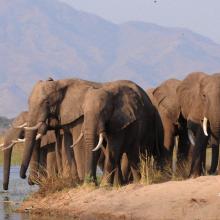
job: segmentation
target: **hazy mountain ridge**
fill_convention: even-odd
[[[131,79],[145,87],[151,86],[155,86],[163,80],[170,77],[183,78],[186,73],[193,71],[200,70],[210,72],[217,72],[220,68],[220,45],[215,43],[210,39],[183,28],[175,28],[163,27],[150,23],[132,21],[119,25],[112,23],[92,14],[76,10],[64,3],[53,0],[1,0],[0,5],[0,89],[1,93],[0,104],[0,115],[5,115],[11,117],[15,115],[26,108],[27,96],[33,85],[38,79],[46,79],[50,76],[56,79],[71,77],[75,77],[99,81],[103,81],[121,79]]]

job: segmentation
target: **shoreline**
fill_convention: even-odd
[[[188,219],[220,219],[220,176],[205,176],[199,178],[180,181],[171,181],[164,183],[150,185],[132,184],[118,188],[103,188],[81,187],[65,190],[47,195],[46,197],[32,196],[26,201],[23,202],[17,211],[20,212],[30,213],[44,215],[44,214],[58,216],[68,216],[77,219],[116,219]]]

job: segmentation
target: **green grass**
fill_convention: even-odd
[[[23,144],[17,144],[13,147],[12,156],[11,165],[13,166],[18,165],[22,164],[21,163],[23,151]],[[3,164],[3,151],[0,151],[0,166],[4,165]],[[0,143],[3,143],[3,136],[0,136]]]

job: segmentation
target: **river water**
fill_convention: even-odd
[[[24,199],[28,197],[29,194],[37,190],[38,186],[29,186],[27,182],[27,180],[24,180],[19,177],[19,167],[11,167],[10,182],[9,189],[8,191],[4,191],[2,186],[3,178],[3,170],[1,166],[0,167],[0,220],[40,220],[38,219],[45,220],[49,220],[58,219],[55,217],[46,217],[27,214],[17,213],[16,214],[15,210]]]

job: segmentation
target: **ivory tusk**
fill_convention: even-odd
[[[194,147],[195,145],[194,136],[192,131],[189,129],[188,130],[188,137],[190,141],[190,142]]]
[[[12,143],[6,147],[1,149],[1,151],[3,151],[12,147],[17,143]]]
[[[37,140],[39,140],[42,136],[42,134],[37,134],[36,139]]]
[[[18,126],[13,126],[13,128],[25,128],[23,127],[27,126],[27,122],[24,123]]]
[[[15,140],[12,140],[12,143],[24,143],[25,141],[25,139],[19,139]]]
[[[203,121],[203,130],[205,135],[208,136],[207,127],[208,120],[205,116],[204,118]]]
[[[27,130],[36,130],[41,126],[43,122],[39,122],[38,124],[37,122],[37,125],[30,127],[23,127]]]
[[[0,148],[4,146],[4,144],[0,144]]]
[[[104,139],[103,133],[100,133],[99,138],[99,140],[98,145],[91,151],[96,151],[100,149],[102,147],[102,143]]]
[[[76,146],[80,141],[83,137],[83,133],[81,131],[81,133],[77,139],[73,144],[74,145],[69,146],[72,148]]]

